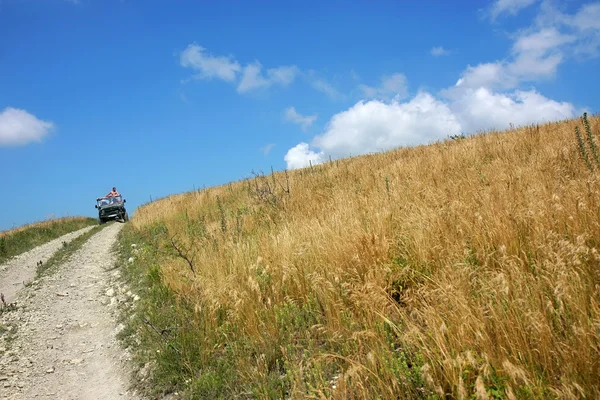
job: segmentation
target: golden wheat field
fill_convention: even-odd
[[[224,397],[277,398],[511,398],[600,398],[600,167],[588,148],[591,170],[581,157],[574,127],[586,133],[581,119],[545,124],[329,162],[295,171],[269,173],[233,183],[165,198],[139,207],[132,220],[133,231],[147,239],[146,264],[155,266],[174,299],[170,312],[179,320],[179,329],[170,338],[177,348],[170,361],[180,364],[190,398],[211,390]],[[594,135],[600,134],[600,117],[588,118]]]

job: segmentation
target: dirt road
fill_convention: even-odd
[[[138,395],[129,390],[128,354],[119,347],[115,337],[118,330],[116,316],[117,292],[109,285],[118,271],[114,270],[115,256],[111,249],[122,224],[114,223],[93,236],[55,273],[18,292],[18,310],[3,313],[0,319],[0,327],[17,329],[15,334],[5,332],[0,343],[0,399],[84,399],[139,399]],[[20,267],[11,264],[11,268]]]
[[[70,233],[49,242],[17,256],[0,266],[0,293],[3,293],[7,302],[12,303],[17,293],[24,288],[25,283],[29,282],[35,277],[36,269],[36,265],[38,261],[46,262],[57,250],[63,246],[63,242],[69,242],[92,228],[91,226]]]

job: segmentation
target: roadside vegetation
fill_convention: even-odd
[[[97,224],[97,220],[93,218],[81,217],[69,217],[65,218],[53,219],[23,226],[9,230],[0,232],[0,264],[15,256],[32,249],[68,233],[78,230],[91,225]]]
[[[597,154],[600,117],[585,118],[467,137],[459,136],[435,144],[334,161],[295,171],[259,174],[250,179],[162,199],[140,207],[120,235],[122,266],[142,297],[122,334],[134,348],[138,364],[151,371],[146,381],[152,393],[180,392],[188,398],[452,398],[600,398],[600,389],[600,165]]]

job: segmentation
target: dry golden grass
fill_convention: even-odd
[[[70,222],[81,221],[85,221],[90,219],[87,217],[64,217],[62,218],[50,218],[45,220],[24,225],[0,232],[0,237],[11,235],[20,232],[33,228],[42,228],[51,226],[52,224]]]
[[[188,369],[191,379],[198,379],[218,359],[228,358],[237,364],[229,384],[249,387],[255,397],[408,398],[451,394],[455,398],[600,398],[600,372],[600,173],[591,173],[578,155],[574,132],[577,120],[482,135],[465,139],[347,159],[288,173],[290,193],[285,193],[286,176],[282,173],[166,198],[139,208],[131,222],[136,230],[147,235],[157,252],[163,282],[176,295],[178,308],[194,310],[182,316],[178,360]],[[590,118],[593,132],[600,132],[600,119]],[[176,253],[174,246],[180,249],[194,267]],[[273,381],[284,382],[275,393]]]

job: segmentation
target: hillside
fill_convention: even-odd
[[[180,391],[191,397],[292,398],[397,398],[450,397],[505,398],[600,398],[600,268],[599,241],[600,170],[589,148],[590,170],[580,155],[574,129],[577,125],[586,139],[583,121],[579,119],[447,141],[336,161],[286,173],[281,172],[166,198],[140,207],[121,238],[124,259],[135,257],[127,266],[130,278],[137,283],[142,295],[127,333],[138,332],[138,362],[154,367],[147,381],[155,391]],[[593,134],[600,134],[600,117],[589,118]]]
[[[10,258],[66,234],[97,223],[97,219],[86,217],[67,217],[63,218],[56,218],[29,224],[4,231],[0,231],[0,263],[4,262]]]

